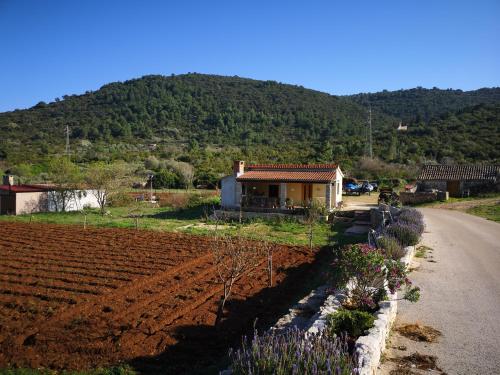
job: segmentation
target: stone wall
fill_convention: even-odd
[[[421,203],[432,202],[438,200],[438,193],[436,192],[418,192],[414,193],[406,192],[401,192],[399,195],[401,204],[405,205],[408,204],[417,204]]]

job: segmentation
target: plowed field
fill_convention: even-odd
[[[117,229],[85,229],[75,226],[12,223],[2,222],[0,226],[0,366],[47,367],[58,369],[82,369],[128,362],[141,372],[156,373],[186,373],[216,365],[229,346],[239,342],[240,335],[251,331],[257,317],[258,325],[270,323],[288,308],[306,280],[318,267],[318,256],[305,248],[276,245],[274,251],[276,286],[266,289],[267,277],[263,265],[242,279],[235,287],[233,298],[228,305],[227,318],[218,330],[213,327],[221,287],[217,282],[209,245],[210,238],[171,233]]]

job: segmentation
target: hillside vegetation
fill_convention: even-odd
[[[242,158],[251,162],[315,162],[338,161],[348,170],[366,151],[367,104],[373,108],[374,155],[387,162],[410,164],[450,158],[457,162],[498,162],[500,158],[499,138],[500,120],[500,89],[484,89],[468,92],[456,90],[418,89],[339,97],[296,86],[267,81],[197,74],[175,76],[147,76],[129,81],[108,84],[96,91],[78,95],[66,96],[51,103],[40,102],[35,107],[0,114],[0,159],[8,166],[24,163],[44,163],[47,155],[62,154],[65,146],[65,128],[69,125],[72,159],[81,163],[99,160],[123,160],[140,163],[149,157],[191,163],[199,174],[215,176],[229,171],[233,159]],[[400,120],[410,126],[407,132],[395,131]]]
[[[468,107],[472,107],[481,104],[495,104],[500,102],[500,88],[485,88],[473,91],[451,90],[453,89],[441,90],[437,88],[429,89],[419,87],[414,89],[393,91],[386,91],[375,93],[365,93],[349,96],[349,98],[362,105],[369,105],[373,108],[400,119],[404,123],[413,123],[428,122],[434,118],[442,116],[446,116]]]

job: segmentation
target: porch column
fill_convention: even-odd
[[[285,183],[280,183],[279,193],[280,201],[280,208],[284,209],[286,207],[287,189],[287,184]]]
[[[234,201],[234,205],[239,208],[241,208],[242,202],[241,203],[242,195],[242,183],[240,182],[236,182],[235,185]]]
[[[327,184],[326,184],[325,203],[326,208],[327,210],[331,210],[332,204],[331,206],[332,190],[332,185],[333,184],[329,183]]]

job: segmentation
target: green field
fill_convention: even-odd
[[[88,211],[86,220],[88,226],[127,228],[135,228],[136,219],[130,215],[140,215],[137,221],[138,229],[179,232],[206,235],[214,234],[216,226],[215,222],[208,219],[209,207],[202,205],[189,208],[175,210],[168,207],[153,207],[146,202],[138,206],[124,207],[111,207],[107,209],[109,214],[101,215],[97,209]],[[217,226],[218,230],[233,234],[241,233],[245,237],[279,243],[295,245],[308,245],[308,226],[307,226],[291,218],[270,220],[258,219],[250,220],[240,224],[236,222],[226,223]],[[28,215],[8,216],[0,216],[0,220],[40,223],[63,224],[70,224],[84,226],[85,218],[84,214],[80,212],[53,212],[49,213],[37,213],[32,216]],[[332,230],[331,226],[324,222],[315,224],[313,232],[313,245],[318,246],[326,245],[337,232]]]
[[[498,204],[488,205],[482,205],[476,206],[471,208],[466,211],[468,213],[488,219],[493,221],[500,222],[500,204],[496,203]]]

